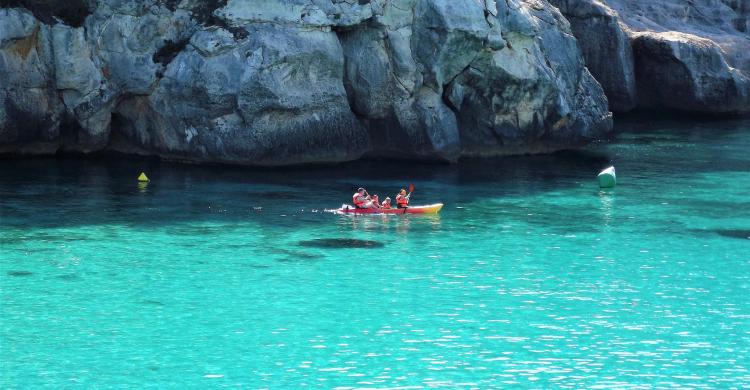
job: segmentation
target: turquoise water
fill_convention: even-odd
[[[659,122],[622,134],[615,143],[555,155],[466,162],[456,166],[370,163],[296,170],[261,171],[230,167],[203,167],[146,161],[51,159],[0,161],[0,388],[234,388],[509,388],[633,388],[662,387],[725,388],[750,386],[750,122],[717,122],[689,125]],[[322,211],[342,204],[358,185],[390,196],[411,181],[417,186],[412,203],[447,203],[440,216],[342,216]],[[616,165],[620,181],[617,189],[601,191],[595,186],[594,175],[611,161]],[[144,169],[153,181],[140,188],[134,179]]]

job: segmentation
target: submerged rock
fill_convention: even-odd
[[[713,231],[722,236],[732,238],[742,239],[746,239],[750,240],[750,230],[734,229],[717,229]]]
[[[32,272],[23,270],[20,270],[16,271],[9,271],[8,270],[7,275],[15,277],[23,277],[32,276],[33,274]]]
[[[380,248],[385,246],[382,242],[371,240],[354,239],[344,238],[329,238],[327,239],[316,239],[300,241],[298,245],[305,247],[332,249],[355,248]]]
[[[74,273],[70,273],[72,274],[64,274],[56,276],[57,279],[59,279],[67,281],[76,281],[81,279],[82,278],[78,275]]]
[[[281,248],[271,249],[271,252],[276,254],[287,255],[284,257],[279,258],[275,261],[284,263],[305,262],[322,259],[324,256],[320,254],[304,252],[302,251],[285,249]]]
[[[145,305],[160,306],[164,306],[164,303],[160,301],[156,300],[149,299],[145,299],[145,300],[140,301],[140,303]]]

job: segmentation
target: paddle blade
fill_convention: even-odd
[[[410,193],[414,191],[414,185],[415,184],[411,183],[409,185],[409,191]]]

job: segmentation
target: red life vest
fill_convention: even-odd
[[[358,207],[364,205],[366,202],[365,198],[364,200],[364,195],[359,194],[359,192],[355,192],[353,196],[353,203],[355,207]]]
[[[408,205],[409,201],[409,200],[406,196],[398,194],[396,198],[397,206],[401,207],[406,206]]]

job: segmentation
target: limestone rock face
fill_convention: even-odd
[[[61,136],[59,127],[64,109],[63,103],[55,86],[51,28],[35,19],[28,11],[13,9],[0,9],[0,76],[0,143],[0,152],[15,151],[38,151],[42,153],[50,153],[56,150]]]
[[[481,52],[464,72],[459,73],[447,87],[448,100],[456,112],[460,128],[475,128],[473,132],[461,132],[463,149],[473,155],[491,155],[494,149],[503,148],[519,151],[528,148],[543,150],[549,145],[563,145],[577,139],[592,138],[605,131],[611,124],[606,100],[597,83],[583,64],[575,40],[571,39],[569,32],[551,26],[568,25],[563,17],[553,8],[538,5],[526,8],[516,1],[498,2],[498,14],[500,23],[514,29],[504,35],[505,49]]]
[[[545,0],[268,0],[246,1],[99,0],[91,3],[81,25],[66,25],[63,19],[37,20],[35,10],[9,8],[0,10],[0,124],[0,153],[51,153],[61,149],[85,152],[107,150],[154,155],[181,160],[266,165],[346,161],[368,156],[454,161],[461,157],[540,152],[569,147],[607,134],[612,125],[603,89],[585,67],[581,51],[564,16]]]
[[[750,69],[750,40],[747,17],[750,12],[750,2],[743,0],[698,0],[687,2],[680,0],[551,0],[571,22],[572,30],[578,39],[588,67],[603,87],[609,99],[611,109],[616,112],[625,112],[636,108],[665,109],[712,114],[741,114],[750,112],[750,101],[748,97]]]
[[[578,39],[586,62],[587,67],[603,87],[609,101],[611,110],[617,112],[629,111],[635,108],[637,104],[634,61],[631,38],[628,32],[628,28],[621,22],[618,14],[606,5],[596,1],[564,0],[553,0],[552,3],[557,5],[571,23],[571,28]]]
[[[710,40],[682,33],[669,32],[665,33],[641,33],[634,39],[634,49],[636,60],[636,74],[637,86],[640,96],[640,103],[643,107],[656,108],[666,107],[671,109],[704,113],[727,113],[746,112],[750,107],[750,81],[740,70],[730,67],[717,44]]]

